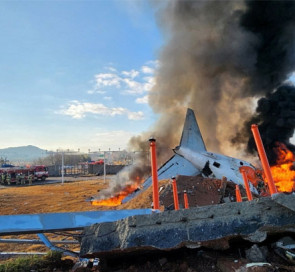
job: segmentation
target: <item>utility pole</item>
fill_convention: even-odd
[[[64,151],[62,151],[61,155],[62,153],[62,170],[61,168],[62,174],[62,186],[64,183]]]
[[[106,151],[104,151],[104,185],[106,182]]]
[[[53,154],[57,154],[61,153],[61,160],[62,158],[61,167],[61,175],[62,181],[61,179],[62,186],[64,183],[64,171],[65,167],[64,166],[65,158],[65,154],[68,154],[79,153],[80,150],[78,148],[78,152],[76,151],[70,151],[68,148],[66,151],[63,149],[59,150],[58,148],[56,151],[56,152],[49,151],[48,153]]]

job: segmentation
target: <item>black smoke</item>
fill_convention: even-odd
[[[258,101],[257,107],[255,113],[249,117],[244,126],[233,139],[233,143],[238,144],[247,143],[247,151],[252,154],[256,149],[253,137],[250,130],[251,124],[255,123],[259,125],[259,129],[265,148],[268,157],[271,164],[275,164],[277,155],[275,151],[278,142],[285,144],[291,151],[295,151],[294,145],[289,142],[294,133],[295,123],[295,87],[284,83],[295,69],[295,20],[294,16],[295,8],[295,1],[247,1],[247,11],[241,18],[241,26],[247,31],[252,33],[260,40],[256,45],[256,50],[257,54],[255,66],[250,78],[249,87],[253,96],[263,96]]]
[[[258,41],[254,46],[256,54],[257,54],[255,62],[254,69],[250,71],[249,86],[250,95],[264,95],[271,92],[282,84],[295,69],[295,15],[295,1],[254,1],[246,1],[247,10],[241,17],[240,24],[248,33],[252,33],[257,39]]]
[[[258,100],[258,105],[255,113],[245,124],[244,130],[237,135],[234,141],[239,142],[247,142],[247,149],[249,153],[254,154],[256,151],[256,147],[253,136],[249,131],[251,124],[259,124],[259,130],[268,158],[271,165],[275,164],[277,159],[276,146],[277,148],[278,143],[283,143],[287,148],[293,152],[295,152],[295,146],[290,142],[290,138],[293,136],[295,127],[295,87],[290,85],[282,85],[277,90],[272,93],[269,93],[264,97]]]

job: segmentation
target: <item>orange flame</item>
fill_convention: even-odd
[[[96,200],[91,201],[91,204],[95,206],[110,206],[114,207],[115,206],[119,206],[124,198],[131,193],[135,191],[138,187],[139,180],[138,178],[135,184],[127,185],[122,191],[118,193],[114,196],[110,198],[106,199]]]
[[[294,168],[295,156],[284,144],[280,143],[278,143],[276,148],[275,149],[276,155],[277,153],[277,158],[276,165],[272,166],[271,165],[271,170],[274,181],[277,188],[279,192],[291,192],[295,190],[295,172],[293,168]]]

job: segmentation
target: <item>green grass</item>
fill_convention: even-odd
[[[33,270],[40,272],[45,272],[54,271],[54,269],[59,269],[59,271],[67,271],[72,268],[73,264],[72,260],[62,260],[62,253],[55,251],[50,251],[49,253],[43,256],[39,256],[21,257],[10,261],[4,264],[0,265],[0,272],[29,272]]]

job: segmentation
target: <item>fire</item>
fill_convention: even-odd
[[[97,206],[116,206],[120,205],[122,200],[124,199],[124,195],[118,194],[120,195],[117,195],[108,199],[97,200],[93,200],[91,203],[92,205]]]
[[[110,198],[106,199],[96,200],[91,201],[91,204],[95,206],[119,206],[124,198],[131,193],[138,189],[138,182],[134,183],[136,184],[127,185],[122,191],[118,193],[114,196]]]
[[[272,175],[276,186],[279,192],[291,192],[295,190],[295,173],[294,168],[295,156],[284,144],[280,143],[278,143],[276,148],[275,149],[276,155],[277,153],[277,158],[276,165],[272,166],[271,169]]]

